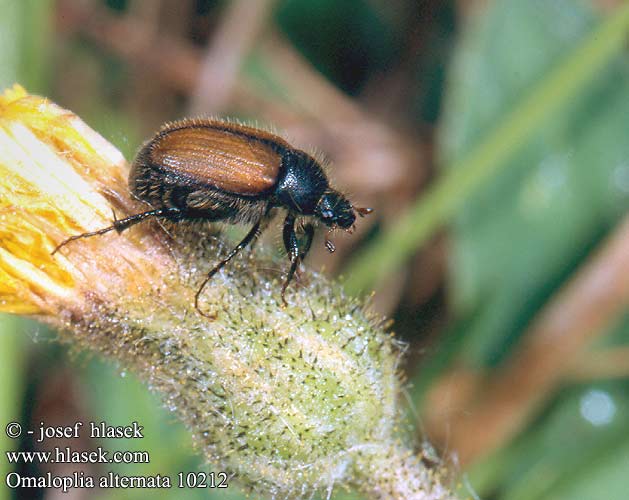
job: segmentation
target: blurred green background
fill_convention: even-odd
[[[352,238],[338,238],[339,251],[330,257],[318,241],[307,265],[343,279],[354,295],[375,290],[372,307],[393,319],[395,333],[410,344],[404,368],[409,380],[407,394],[420,442],[430,442],[453,468],[462,497],[504,500],[563,499],[626,500],[629,489],[629,267],[629,6],[623,0],[344,0],[178,0],[0,0],[0,83],[3,88],[16,82],[74,111],[131,158],[140,143],[165,121],[188,115],[225,115],[274,124],[300,145],[323,151],[332,160],[331,175],[362,204],[377,209]],[[107,441],[108,448],[149,450],[151,463],[115,467],[120,474],[139,475],[208,469],[191,450],[186,430],[129,372],[55,341],[55,333],[28,319],[0,317],[0,423],[19,420],[26,428],[94,420],[121,426],[137,420],[146,428],[142,442]],[[148,493],[159,498],[246,498],[235,487],[218,491],[178,489]],[[67,498],[146,498],[145,490],[73,491]],[[0,498],[50,498],[54,492],[0,490]],[[33,441],[9,441],[0,435],[3,449],[37,450]],[[11,469],[1,460],[2,478]],[[334,498],[358,498],[338,491]]]

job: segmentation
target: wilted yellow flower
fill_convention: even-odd
[[[17,86],[0,96],[0,312],[45,314],[51,316],[64,311],[80,312],[87,304],[84,296],[92,294],[91,302],[107,300],[113,290],[130,287],[143,288],[151,285],[152,276],[159,276],[160,265],[172,265],[172,259],[145,233],[132,232],[127,238],[120,238],[112,245],[111,237],[77,242],[68,254],[50,255],[56,244],[69,235],[107,226],[111,223],[112,208],[122,212],[134,208],[126,193],[127,165],[121,153],[83,123],[78,117],[39,97],[27,95],[21,87]],[[144,284],[139,277],[140,273],[148,281]],[[150,256],[145,255],[150,247]]]
[[[401,384],[396,371],[401,349],[357,301],[345,298],[338,287],[313,274],[307,275],[304,286],[291,290],[288,308],[281,307],[277,277],[267,259],[254,252],[217,274],[202,295],[202,307],[217,313],[214,322],[198,314],[192,304],[199,283],[224,249],[205,227],[172,226],[166,230],[149,220],[124,232],[76,240],[51,256],[52,249],[69,236],[110,226],[114,211],[120,218],[147,209],[130,198],[127,185],[128,166],[121,154],[73,114],[16,86],[0,97],[0,311],[34,315],[66,332],[68,340],[111,357],[140,375],[186,423],[206,457],[255,492],[278,498],[300,498],[318,491],[330,495],[335,486],[354,486],[372,498],[454,499],[440,483],[441,473],[425,468],[408,443],[397,402]]]

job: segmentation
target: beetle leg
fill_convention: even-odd
[[[314,227],[311,223],[304,225],[305,239],[305,243],[302,248],[300,254],[300,260],[305,259],[310,250],[314,235]]]
[[[239,244],[222,260],[208,273],[204,281],[203,281],[195,295],[194,302],[195,309],[203,316],[213,318],[213,316],[204,314],[198,307],[198,299],[205,286],[216,273],[222,268],[254,239],[258,235],[259,229],[266,216],[265,213],[255,224]]]
[[[258,233],[261,234],[265,232],[273,218],[275,214],[275,212],[271,206],[268,206],[265,211],[258,229]],[[258,238],[255,238],[250,244],[250,249],[254,249],[258,242]]]
[[[291,264],[287,277],[282,287],[281,296],[284,306],[288,306],[285,298],[285,292],[289,284],[292,279],[298,264],[299,254],[299,246],[295,231],[295,217],[289,213],[285,218],[283,230],[283,237],[284,245],[290,260]]]
[[[281,296],[284,306],[287,306],[285,295],[286,290],[293,278],[299,263],[305,258],[309,251],[311,246],[314,234],[314,228],[312,224],[306,224],[304,227],[305,238],[303,246],[300,251],[298,239],[295,230],[295,219],[293,215],[289,214],[285,219],[283,232],[284,244],[287,252],[291,261],[291,265],[286,279],[282,287]]]
[[[121,219],[117,219],[115,213],[113,215],[113,224],[105,228],[96,231],[83,233],[69,237],[56,246],[51,253],[52,256],[65,245],[73,241],[80,239],[103,234],[115,230],[119,233],[149,217],[167,217],[175,215],[181,212],[179,209],[171,208],[166,209],[157,209],[137,214]]]

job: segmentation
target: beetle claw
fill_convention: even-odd
[[[331,230],[326,236],[325,241],[325,245],[327,249],[330,253],[334,253],[336,249],[336,248],[333,242],[329,239],[329,235],[331,234]]]

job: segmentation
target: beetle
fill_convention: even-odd
[[[332,188],[320,162],[306,152],[295,148],[282,138],[270,132],[234,122],[211,119],[184,119],[166,124],[140,148],[130,169],[129,188],[134,197],[149,204],[153,209],[120,219],[115,218],[111,226],[95,231],[72,236],[61,242],[52,253],[74,240],[104,234],[115,229],[118,233],[148,218],[161,218],[175,222],[197,220],[252,225],[245,237],[208,273],[195,295],[194,306],[200,314],[199,299],[201,292],[214,275],[256,238],[272,216],[272,208],[286,209],[283,227],[283,242],[290,261],[290,268],[281,290],[282,303],[286,305],[285,293],[300,263],[309,252],[314,234],[314,223],[318,221],[328,227],[330,232],[338,228],[352,233],[357,214],[363,216],[372,212],[369,208],[355,207],[343,194]],[[299,218],[303,218],[303,240],[297,236],[296,225]],[[336,249],[327,235],[324,244],[331,253]]]

